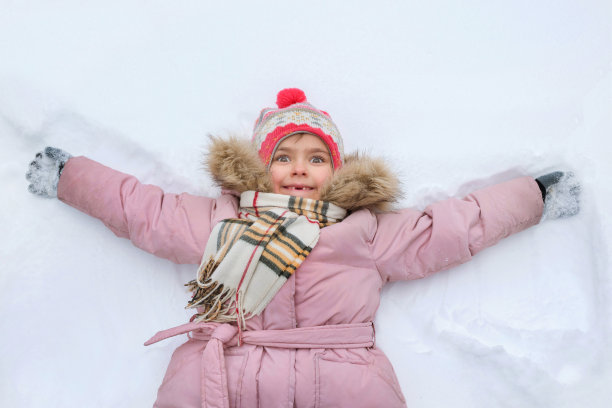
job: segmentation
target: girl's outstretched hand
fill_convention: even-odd
[[[28,187],[28,191],[32,193],[40,196],[52,198],[57,197],[57,186],[59,182],[59,178],[66,162],[72,157],[70,154],[60,149],[52,147],[46,147],[44,151],[36,153],[35,160],[30,163],[26,175],[26,179],[31,183]]]
[[[544,202],[544,213],[542,219],[552,219],[569,217],[577,214],[580,209],[579,197],[581,192],[581,185],[572,172],[565,172],[558,171],[535,178],[540,188]]]

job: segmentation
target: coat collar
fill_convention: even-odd
[[[343,165],[322,188],[321,195],[321,200],[328,201],[349,211],[354,211],[364,208],[376,211],[388,211],[393,203],[400,198],[399,182],[380,158],[374,158],[358,153],[354,153],[346,156]],[[241,193],[245,191],[252,190],[263,192],[272,192],[272,184],[268,173],[250,140],[232,136],[226,139],[210,136],[211,142],[204,163],[214,180],[221,188]]]

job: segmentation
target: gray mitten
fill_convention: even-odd
[[[558,171],[537,178],[536,181],[541,190],[544,201],[544,213],[542,219],[552,219],[569,217],[577,214],[580,211],[579,198],[581,191],[581,185],[572,172],[565,173]]]
[[[65,164],[72,156],[68,153],[60,149],[52,147],[46,147],[43,152],[37,153],[34,161],[30,163],[29,168],[26,174],[26,178],[31,184],[27,187],[31,193],[45,197],[53,198],[57,196],[57,188],[60,176],[63,170]]]

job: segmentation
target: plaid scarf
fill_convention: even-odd
[[[342,221],[346,214],[345,210],[329,202],[278,194],[248,191],[241,194],[239,218],[223,220],[214,227],[208,240],[196,278],[185,285],[194,293],[186,308],[197,308],[199,313],[194,316],[195,321],[238,322],[239,328],[244,328],[245,320],[261,313],[281,287],[291,276],[309,254],[318,241],[320,228]]]

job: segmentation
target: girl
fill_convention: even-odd
[[[421,278],[466,261],[481,250],[540,221],[545,204],[550,218],[577,214],[579,187],[574,183],[559,184],[559,180],[572,179],[558,171],[540,178],[522,177],[473,192],[464,199],[453,198],[430,205],[422,212],[409,209],[390,212],[390,205],[399,197],[398,182],[381,160],[356,155],[344,156],[341,135],[328,114],[308,103],[302,90],[286,89],[278,93],[277,108],[264,108],[255,124],[252,141],[213,139],[206,163],[214,179],[224,191],[216,200],[184,194],[165,194],[158,187],[140,184],[134,177],[115,171],[84,157],[73,157],[59,149],[47,148],[36,156],[27,174],[32,194],[54,197],[101,220],[119,237],[129,238],[138,247],[174,262],[200,264],[194,279],[186,285],[194,292],[188,306],[196,311],[189,323],[157,333],[146,345],[180,334],[188,334],[189,339],[174,352],[154,405],[158,407],[405,407],[405,401],[390,362],[375,343],[373,319],[378,306],[381,287],[387,282]]]

